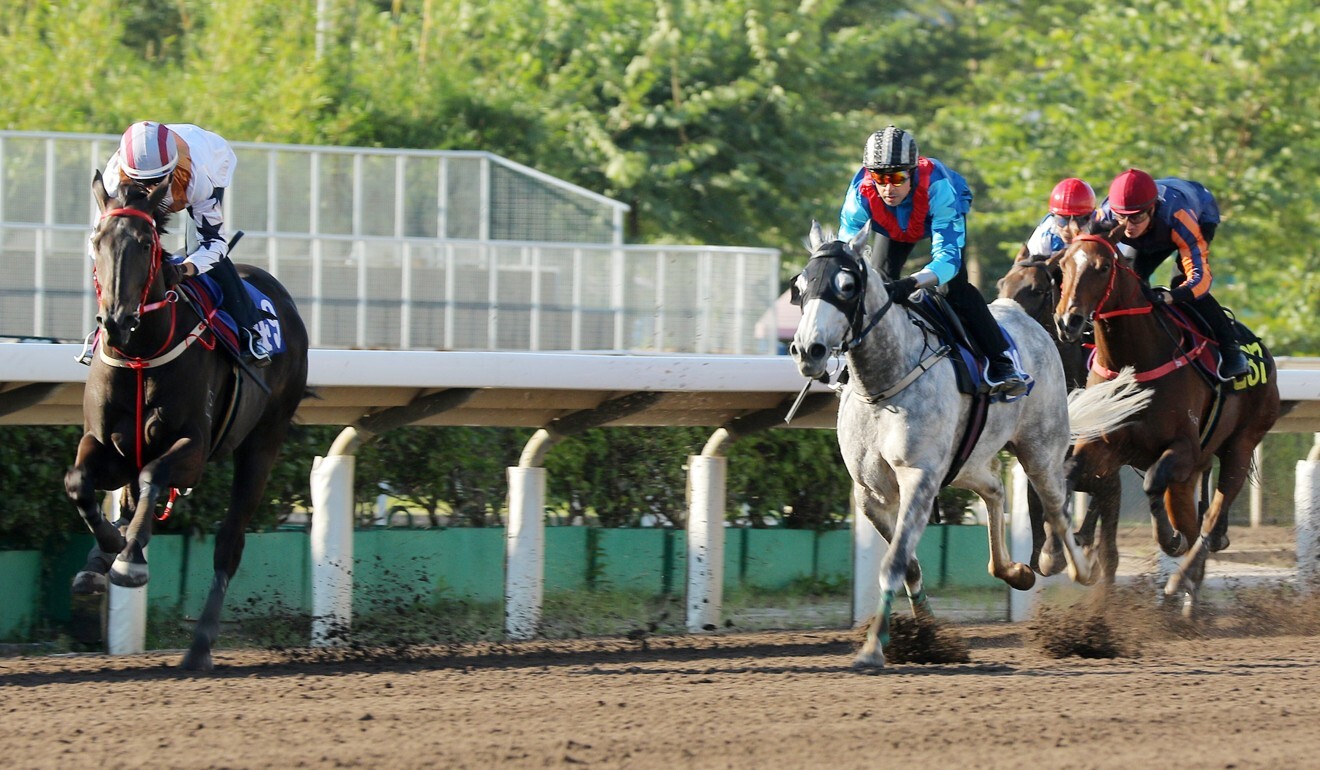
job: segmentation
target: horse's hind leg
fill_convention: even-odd
[[[977,493],[983,500],[986,506],[988,522],[988,538],[990,554],[989,572],[1017,590],[1028,590],[1035,584],[1035,574],[1030,566],[1012,561],[1005,534],[1004,489],[1000,474],[1000,464],[997,457],[993,457],[987,467],[974,469],[965,467],[958,481]]]
[[[262,497],[287,427],[286,420],[259,436],[249,437],[234,456],[233,483],[229,509],[216,535],[213,561],[214,575],[203,610],[196,624],[193,641],[182,662],[183,669],[206,671],[213,669],[212,650],[218,634],[220,617],[229,582],[238,570],[245,543],[245,530]]]

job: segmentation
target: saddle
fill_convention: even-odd
[[[1157,309],[1184,334],[1181,347],[1188,352],[1189,360],[1212,387],[1220,383],[1218,372],[1219,359],[1218,346],[1222,341],[1216,340],[1212,329],[1199,312],[1193,307],[1186,305],[1158,305]],[[1243,392],[1257,388],[1265,384],[1268,378],[1268,362],[1272,357],[1260,337],[1239,320],[1229,309],[1225,308],[1242,351],[1250,366],[1247,374],[1232,380],[1232,392]]]
[[[204,274],[187,278],[176,287],[187,302],[204,318],[215,337],[226,351],[237,360],[239,356],[240,345],[238,325],[228,313],[222,309],[223,293],[219,283]],[[246,281],[242,282],[255,305],[264,316],[258,328],[272,356],[285,350],[278,319],[269,311],[274,306],[263,293]]]
[[[940,342],[947,351],[947,356],[953,364],[959,392],[972,397],[971,411],[961,437],[956,446],[952,463],[940,486],[946,486],[952,482],[974,449],[985,427],[990,403],[995,401],[1004,402],[1014,401],[1029,395],[1035,381],[1027,377],[1028,391],[1019,396],[1009,397],[1001,393],[992,395],[983,375],[987,364],[987,357],[975,347],[959,317],[943,295],[929,291],[922,291],[913,295],[917,300],[904,303],[916,313],[916,323]],[[1020,371],[1021,363],[1015,342],[1006,330],[1002,330],[1009,346],[1007,351]]]
[[[918,324],[942,343],[949,348],[949,358],[953,362],[959,390],[963,394],[976,396],[989,394],[990,386],[985,380],[984,373],[989,359],[976,345],[967,333],[962,321],[942,294],[924,290],[913,294],[918,299],[904,303],[918,315]],[[1022,367],[1015,341],[1009,333],[1000,326],[1008,343],[1008,353],[1020,372]],[[1034,383],[1028,376],[1028,392],[1015,398],[996,393],[990,401],[1010,402],[1029,395]]]

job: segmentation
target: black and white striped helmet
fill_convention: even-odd
[[[886,129],[873,133],[866,142],[862,165],[871,170],[879,172],[911,169],[917,165],[918,153],[916,142],[910,134],[890,124]]]

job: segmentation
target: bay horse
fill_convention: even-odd
[[[233,481],[229,508],[215,536],[213,580],[182,667],[192,670],[210,670],[224,596],[242,558],[246,528],[261,499],[271,470],[306,388],[308,337],[291,296],[274,277],[252,266],[239,266],[241,274],[270,300],[277,346],[286,350],[259,373],[238,367],[192,304],[178,301],[178,290],[166,285],[161,238],[170,216],[160,208],[168,186],[160,185],[149,193],[129,184],[111,199],[97,170],[91,187],[101,215],[92,235],[100,347],[91,364],[83,397],[84,429],[74,464],[65,476],[66,490],[97,541],[72,586],[75,597],[105,592],[107,579],[118,586],[138,587],[148,583],[149,571],[145,555],[158,503],[170,491],[197,486],[209,461],[233,454]],[[97,506],[96,491],[122,489],[128,492],[123,518],[111,524]]]
[[[1044,328],[1054,341],[1063,367],[1067,390],[1071,392],[1085,386],[1088,378],[1088,351],[1079,340],[1067,341],[1059,336],[1054,316],[1059,299],[1063,271],[1058,263],[1063,251],[1051,255],[1031,255],[1024,244],[1007,273],[997,282],[998,296],[1017,302],[1029,316]],[[1116,474],[1087,480],[1083,490],[1091,495],[1076,536],[1088,554],[1094,554],[1103,584],[1112,585],[1116,577],[1119,557],[1117,541],[1121,498],[1121,479]],[[1063,568],[1061,544],[1046,528],[1039,498],[1034,489],[1028,486],[1028,505],[1033,533],[1033,565],[1043,575],[1055,574]]]
[[[1260,341],[1242,345],[1251,363],[1249,374],[1225,384],[1214,375],[1214,359],[1208,360],[1208,374],[1195,361],[1213,344],[1169,306],[1155,307],[1142,292],[1145,284],[1120,256],[1116,246],[1121,227],[1106,231],[1096,224],[1074,239],[1057,260],[1063,277],[1055,318],[1062,339],[1076,342],[1089,322],[1094,324],[1094,349],[1087,389],[1104,382],[1121,368],[1131,367],[1152,400],[1139,419],[1097,439],[1082,439],[1073,446],[1073,477],[1080,486],[1092,478],[1108,476],[1127,464],[1146,474],[1143,487],[1150,504],[1156,540],[1166,555],[1183,557],[1164,589],[1167,597],[1183,592],[1183,616],[1193,616],[1207,553],[1227,547],[1228,511],[1250,475],[1252,452],[1280,416],[1280,402],[1275,361]],[[1203,513],[1196,501],[1198,485],[1218,457],[1219,472],[1213,499]]]
[[[854,666],[883,667],[897,585],[904,583],[914,615],[929,612],[914,551],[930,516],[931,505],[953,463],[957,441],[972,409],[972,398],[959,392],[955,370],[946,350],[915,322],[915,314],[889,297],[889,284],[860,253],[870,233],[869,225],[848,242],[832,239],[813,221],[809,237],[811,256],[794,286],[804,312],[789,349],[803,377],[820,378],[832,357],[846,353],[850,380],[841,395],[836,434],[861,507],[889,546],[880,566],[880,601]],[[1016,343],[1023,371],[1035,381],[1031,393],[1014,401],[990,403],[980,438],[950,483],[979,493],[987,506],[991,573],[1019,591],[1032,587],[1036,576],[1029,566],[1011,561],[1005,538],[1000,449],[1012,448],[1043,500],[1046,517],[1062,538],[1071,578],[1084,584],[1092,579],[1092,568],[1074,541],[1067,516],[1068,498],[1064,463],[1072,429],[1096,435],[1128,417],[1106,393],[1101,414],[1084,401],[1068,404],[1062,369],[1049,336],[1013,302],[995,302],[991,311]]]

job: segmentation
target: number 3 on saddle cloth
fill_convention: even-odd
[[[223,294],[217,282],[205,274],[186,279],[177,286],[193,306],[207,321],[215,336],[232,356],[238,358],[239,344],[237,324],[228,312],[220,308]],[[242,282],[255,305],[264,317],[258,324],[256,328],[272,356],[284,352],[286,348],[280,326],[273,304],[269,298],[247,281]]]

